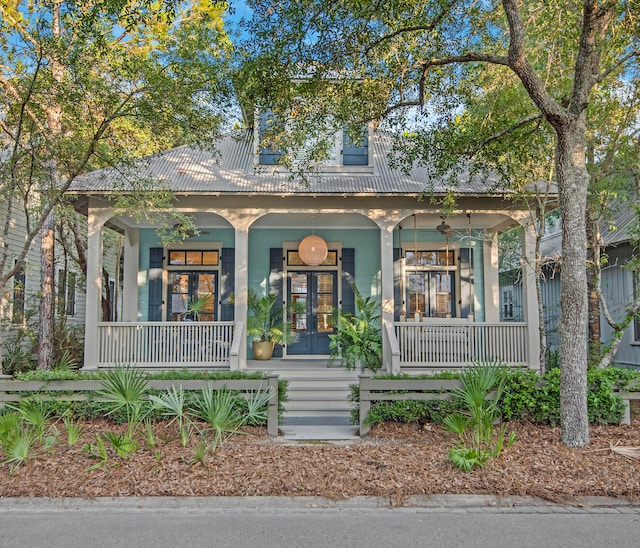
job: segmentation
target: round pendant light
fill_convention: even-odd
[[[299,256],[306,266],[318,266],[324,262],[328,253],[328,248],[326,242],[321,237],[312,234],[300,241],[298,251]]]

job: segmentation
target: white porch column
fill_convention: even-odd
[[[494,232],[485,232],[485,236],[483,240],[483,266],[485,313],[485,322],[499,322],[499,276],[498,253],[498,235]]]
[[[541,343],[540,332],[538,302],[536,288],[536,274],[535,269],[536,259],[535,252],[536,232],[534,224],[532,222],[524,226],[523,237],[523,260],[522,267],[523,289],[524,320],[527,324],[529,345],[528,352],[528,366],[533,369],[539,369],[543,366],[540,362],[540,347]]]
[[[381,320],[382,340],[383,344],[382,351],[382,360],[383,366],[389,373],[399,373],[399,362],[394,364],[392,348],[385,333],[395,333],[393,326],[394,320],[394,279],[393,256],[393,231],[396,225],[395,221],[380,223],[380,234],[381,256],[380,264],[381,274],[381,299],[382,313]]]
[[[122,317],[123,321],[135,322],[138,318],[138,284],[139,262],[139,228],[125,228],[124,253],[123,293],[123,306]]]
[[[248,312],[248,240],[249,228],[248,224],[235,225],[235,269],[234,282],[235,286],[234,295],[234,314],[235,322],[243,322],[246,331]],[[241,341],[239,349],[239,367],[242,369],[246,368],[247,358],[247,346],[245,341]]]
[[[112,215],[112,209],[106,208],[94,207],[94,200],[90,200],[88,211],[88,235],[87,258],[86,295],[85,331],[84,365],[84,369],[98,369],[98,324],[102,316],[101,300],[102,296],[103,243],[103,228],[105,223]]]

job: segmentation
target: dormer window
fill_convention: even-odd
[[[322,166],[335,168],[341,166],[369,166],[368,128],[365,126],[359,135],[351,130],[344,129],[337,132],[332,145],[328,150],[328,157],[322,161]],[[277,165],[285,152],[276,148],[272,146],[259,146],[258,159],[260,165]],[[260,145],[264,142],[266,133],[274,126],[273,114],[266,112],[260,114],[260,121],[258,138]],[[309,149],[312,145],[312,139],[308,144]]]
[[[265,147],[261,147],[259,153],[259,163],[262,165],[276,165],[283,154],[283,152],[276,149]],[[259,138],[260,144],[264,139],[264,134],[273,126],[273,118],[271,114],[267,112],[260,114]]]
[[[343,136],[342,157],[342,164],[346,166],[349,165],[363,165],[365,166],[369,164],[368,132],[366,126],[365,126],[359,134],[354,136],[353,133],[345,129],[342,132]]]

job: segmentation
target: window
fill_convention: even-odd
[[[77,276],[75,272],[69,272],[67,275],[66,307],[66,314],[70,316],[76,314],[76,290]]]
[[[259,153],[259,163],[263,165],[274,165],[278,163],[283,153],[281,150],[269,147],[261,147]],[[261,144],[264,139],[265,133],[273,126],[274,120],[273,116],[269,112],[260,113],[259,140]]]
[[[183,265],[196,266],[217,266],[219,262],[219,254],[217,250],[169,250],[169,259],[168,264],[171,266],[179,266]]]
[[[504,288],[502,293],[503,297],[503,320],[513,320],[514,316],[513,303],[513,288]]]
[[[297,250],[288,250],[287,253],[287,264],[290,266],[307,266],[301,259]],[[324,262],[319,266],[335,266],[339,263],[337,261],[338,256],[338,252],[335,250],[329,250],[326,258]]]
[[[368,154],[368,133],[366,125],[359,134],[361,135],[354,135],[353,132],[345,128],[343,131],[343,142],[342,155],[343,165],[368,165],[369,161]]]
[[[15,324],[21,324],[24,322],[25,308],[25,298],[26,276],[25,265],[21,264],[19,269],[14,277],[13,290],[12,322]]]
[[[455,317],[455,299],[456,268],[454,261],[455,256],[453,251],[405,251],[406,274],[405,279],[406,304],[408,304],[407,315],[412,316],[417,312],[424,316],[442,318]]]

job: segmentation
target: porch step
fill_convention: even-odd
[[[247,370],[258,370],[269,371],[279,375],[281,379],[288,381],[288,401],[284,403],[285,412],[282,418],[283,424],[348,425],[350,420],[351,405],[349,401],[350,390],[348,385],[358,383],[358,373],[336,367],[327,367],[327,358],[320,359],[296,359],[272,360],[268,362],[261,362],[249,361]]]

